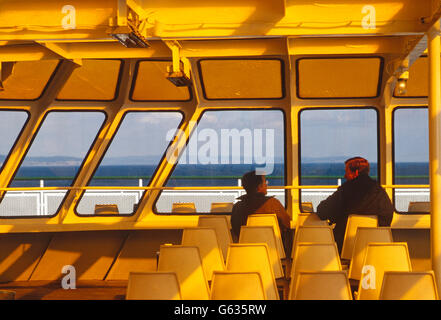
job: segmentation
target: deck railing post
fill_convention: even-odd
[[[429,62],[429,159],[430,181],[431,217],[431,249],[432,267],[436,277],[438,288],[441,289],[441,168],[440,164],[441,154],[441,95],[441,72],[440,30],[440,22],[438,21],[429,29],[428,40]]]

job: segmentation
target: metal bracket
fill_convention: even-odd
[[[166,76],[166,78],[178,87],[186,86],[190,86],[192,83],[190,79],[190,63],[188,59],[180,56],[180,49],[182,48],[178,41],[174,40],[165,40],[164,43],[171,49],[172,53],[172,66],[169,67]]]

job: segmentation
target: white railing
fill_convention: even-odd
[[[43,216],[52,215],[56,213],[66,194],[66,191],[54,190],[44,190],[40,191],[8,191],[0,204],[0,216]],[[231,189],[232,190],[225,189],[221,190],[164,190],[156,203],[156,208],[159,213],[171,213],[171,208],[173,202],[194,202],[198,212],[209,212],[213,202],[235,202],[238,197],[245,193],[243,190]],[[121,214],[129,214],[133,212],[134,205],[138,203],[142,196],[144,190],[87,190],[78,205],[77,210],[79,214],[94,214],[95,204],[117,204]],[[430,201],[429,189],[407,189],[401,188],[396,190],[395,195],[395,202],[397,211],[407,211],[408,205],[410,201]],[[334,192],[336,189],[309,189],[301,191],[301,198],[302,202],[312,202],[315,210],[320,202]],[[270,189],[268,195],[274,196],[283,203],[285,202],[285,190],[281,189]]]

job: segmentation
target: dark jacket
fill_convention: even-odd
[[[331,223],[336,223],[334,230],[334,235],[340,254],[342,247],[348,218],[349,214],[378,215],[378,222],[379,226],[390,226],[393,216],[394,208],[386,192],[376,181],[372,179],[366,174],[361,174],[355,179],[347,181],[341,186],[331,195],[320,203],[317,208],[317,214],[323,220],[329,219]]]
[[[238,198],[240,201],[233,206],[231,220],[233,235],[238,239],[240,232],[241,225],[246,225],[248,215],[261,213],[276,214],[278,218],[280,228],[283,230],[289,228],[290,218],[285,211],[284,207],[276,198],[265,195],[261,193],[250,194],[246,194]]]

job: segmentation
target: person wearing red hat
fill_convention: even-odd
[[[321,220],[329,220],[331,224],[335,223],[334,232],[334,237],[338,247],[339,253],[341,254],[347,221],[350,214],[369,215],[378,215],[378,226],[390,226],[393,216],[394,208],[385,190],[379,185],[377,181],[369,177],[369,162],[365,159],[361,157],[354,157],[345,161],[345,176],[346,182],[341,185],[335,192],[326,199],[320,202],[317,208],[317,214]]]

